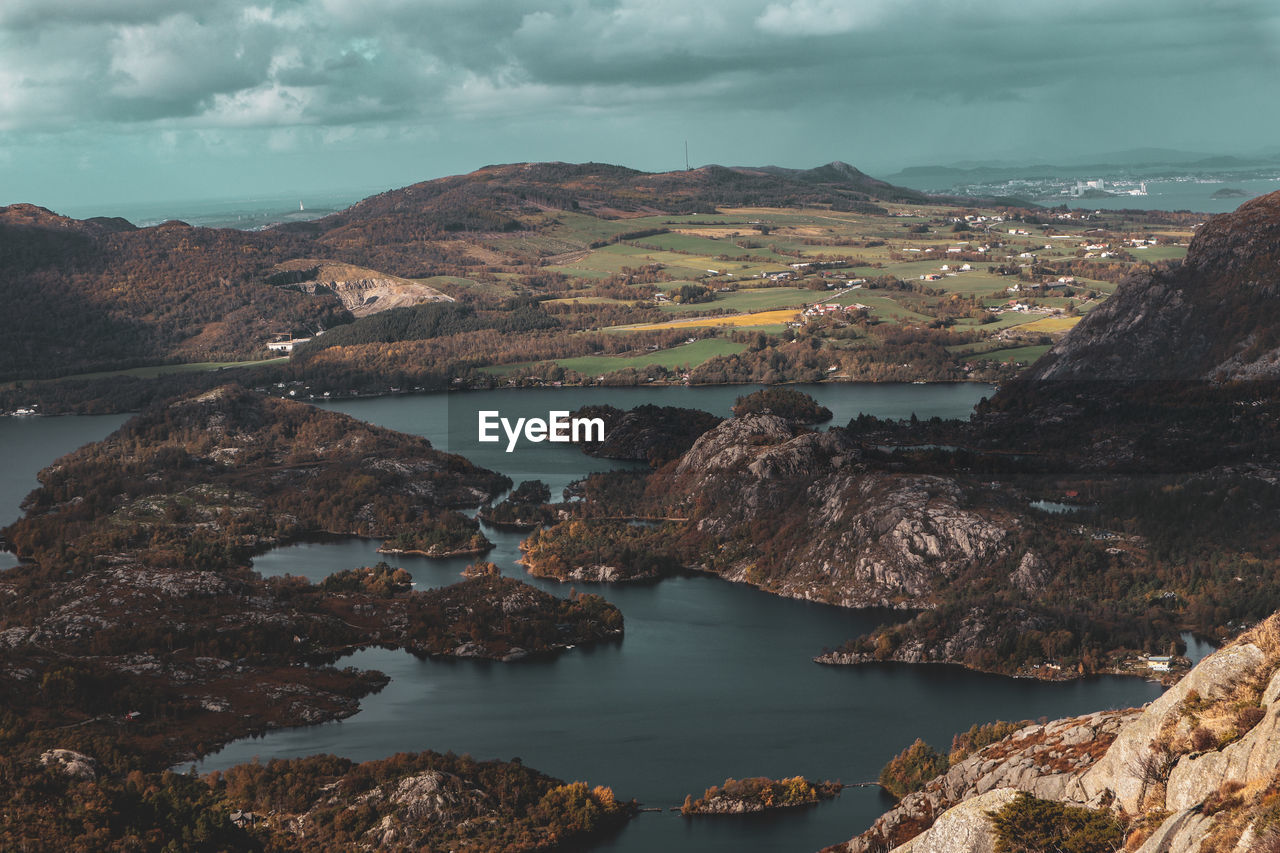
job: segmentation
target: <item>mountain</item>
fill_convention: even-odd
[[[1028,380],[1089,379],[1128,380],[1156,379],[1173,380],[1203,380],[1280,379],[1280,191],[1246,202],[1233,213],[1216,216],[1200,228],[1192,241],[1185,262],[1177,268],[1136,273],[1123,282],[1112,298],[1088,315],[1031,369]]]
[[[262,273],[275,264],[306,253],[300,241],[287,235],[192,227],[176,221],[140,230],[119,219],[72,220],[31,205],[15,205],[0,209],[0,297],[8,322],[0,343],[0,379],[26,378],[139,365],[167,360],[195,361],[242,357],[258,353],[272,332],[305,332],[351,320],[336,296],[314,298],[266,286]]]
[[[0,380],[38,378],[175,361],[227,361],[261,356],[273,333],[305,336],[384,308],[446,299],[450,296],[412,279],[477,273],[524,273],[557,253],[588,250],[601,234],[563,225],[566,212],[612,221],[648,215],[711,213],[724,206],[824,206],[841,210],[877,212],[881,201],[925,202],[927,195],[870,178],[848,164],[834,163],[811,170],[729,168],[718,166],[656,174],[605,164],[523,163],[485,167],[470,174],[442,178],[371,196],[331,216],[252,232],[198,227],[175,221],[140,229],[119,218],[70,219],[34,205],[18,204],[0,209],[0,296],[10,321],[0,344]]]

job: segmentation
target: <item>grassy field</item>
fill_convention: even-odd
[[[796,319],[797,309],[832,297],[832,292],[804,287],[817,270],[799,270],[787,287],[761,288],[759,275],[793,270],[792,265],[809,260],[836,267],[835,279],[895,277],[910,288],[858,288],[835,299],[839,304],[866,304],[876,321],[909,326],[935,324],[940,317],[953,317],[956,331],[974,331],[984,339],[956,349],[957,355],[1017,361],[1035,358],[1043,350],[991,339],[991,335],[1015,327],[1031,336],[1067,332],[1078,317],[1049,317],[1037,312],[1002,312],[994,323],[981,324],[973,308],[998,309],[1015,299],[1042,308],[1089,312],[1116,290],[1113,283],[1083,278],[1065,265],[1102,247],[1130,252],[1134,259],[1091,259],[1121,271],[1132,264],[1183,258],[1184,246],[1153,246],[1139,250],[1127,250],[1126,238],[1136,235],[1189,241],[1192,231],[1169,222],[1107,212],[1063,219],[1046,210],[1039,221],[997,221],[1001,212],[932,204],[885,204],[888,215],[813,208],[726,208],[713,215],[653,215],[611,221],[561,210],[544,214],[558,223],[551,234],[513,235],[495,240],[541,240],[545,267],[577,280],[582,296],[558,292],[556,302],[609,303],[608,299],[589,294],[595,281],[622,275],[626,269],[648,268],[657,290],[669,293],[690,282],[716,290],[727,285],[744,288],[699,304],[658,303],[674,322],[612,327],[609,331],[666,328],[748,328],[779,332]],[[1008,292],[1015,283],[1028,288],[1028,267],[1047,267],[1034,275],[1043,280],[1072,273],[1077,279],[1072,298],[1027,291]],[[666,228],[666,233],[622,240],[621,235]],[[713,308],[735,313],[729,316],[692,317]],[[1084,298],[1090,290],[1102,295],[1096,301]],[[920,280],[929,274],[941,274],[937,281]]]
[[[1050,349],[1050,345],[1035,345],[996,350],[975,355],[971,359],[975,361],[998,361],[1007,363],[1020,362],[1031,365]]]
[[[830,293],[799,288],[785,287],[744,289],[728,293],[716,293],[712,302],[683,304],[663,303],[658,307],[673,313],[682,313],[692,311],[705,311],[711,309],[722,309],[746,312],[769,310],[781,308],[798,308],[830,297]]]
[[[594,376],[628,368],[642,369],[653,364],[670,369],[681,367],[694,367],[716,356],[736,354],[745,350],[745,345],[718,338],[707,338],[668,349],[644,353],[632,356],[586,356],[562,359],[554,361],[562,368],[575,371],[587,376]],[[502,365],[485,368],[486,372],[498,375],[507,375],[523,367],[532,366],[536,362],[526,362],[521,364]]]
[[[872,314],[882,318],[888,318],[900,321],[912,321],[927,322],[933,319],[925,315],[917,313],[902,305],[889,296],[879,295],[880,291],[869,291],[860,289],[835,299],[835,304],[848,305],[859,304],[866,305],[870,310]]]
[[[579,296],[577,297],[569,297],[547,300],[546,304],[570,304],[574,303],[589,304],[630,304],[629,302],[609,297],[591,296]]]
[[[1181,246],[1162,245],[1164,246],[1151,246],[1145,249],[1136,249],[1131,252],[1139,261],[1154,262],[1166,260],[1181,260],[1185,258],[1188,248]]]
[[[1075,326],[1082,318],[1078,316],[1070,317],[1046,317],[1020,326],[1020,330],[1029,332],[1052,333],[1066,332]]]

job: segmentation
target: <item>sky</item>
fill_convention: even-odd
[[[581,0],[261,0],[1,0],[0,5],[0,204],[22,201],[79,211],[145,201],[381,190],[496,163],[549,160],[613,162],[653,172],[684,168],[686,140],[691,164],[811,166],[840,159],[876,175],[909,166],[968,161],[1052,162],[1142,146],[1221,154],[1280,151],[1280,4],[1269,0]]]

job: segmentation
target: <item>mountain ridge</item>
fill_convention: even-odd
[[[1180,266],[1135,272],[1124,281],[1110,300],[1088,315],[1031,369],[1025,380],[1201,380],[1280,379],[1280,273],[1280,191],[1245,202],[1234,212],[1211,217],[1192,239],[1186,260]]]
[[[550,250],[533,241],[493,243],[501,235],[531,235],[553,243],[562,210],[610,220],[657,214],[712,213],[725,206],[789,207],[814,205],[849,211],[883,212],[879,200],[926,202],[929,196],[870,178],[849,164],[835,163],[809,170],[754,169],[707,166],[685,172],[649,173],[610,164],[549,163],[490,165],[469,174],[444,177],[369,196],[344,210],[312,221],[287,223],[259,231],[196,227],[176,219],[141,229],[118,217],[69,218],[32,203],[0,207],[0,296],[14,320],[0,347],[0,380],[32,379],[177,361],[231,361],[255,357],[274,334],[304,335],[347,322],[370,307],[370,293],[341,299],[329,287],[316,294],[282,290],[267,281],[280,265],[301,259],[364,268],[358,291],[370,291],[377,283],[455,274],[480,267],[507,272],[527,272],[558,251],[587,249],[585,239]],[[381,284],[384,304],[404,304],[438,297],[428,286],[397,283],[398,303]]]

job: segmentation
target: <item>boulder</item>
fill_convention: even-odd
[[[980,853],[994,853],[997,840],[988,813],[999,810],[1017,797],[1019,792],[1013,788],[999,788],[969,799],[943,813],[930,828],[905,844],[893,849],[893,853]]]

